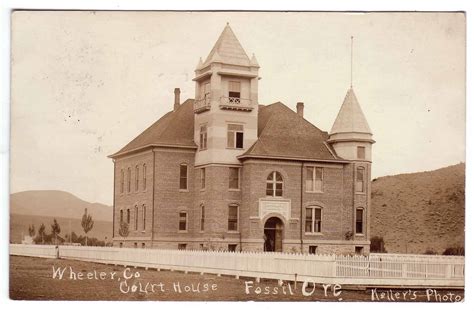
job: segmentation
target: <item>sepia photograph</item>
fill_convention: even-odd
[[[466,12],[169,11],[25,10],[11,11],[10,65],[9,296],[11,300],[110,301],[285,301],[465,303],[466,55]]]

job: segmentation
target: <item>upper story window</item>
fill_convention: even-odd
[[[145,230],[146,228],[146,206],[144,205],[142,205],[142,230]]]
[[[200,171],[201,188],[201,189],[205,189],[206,185],[206,170],[205,168],[201,168]]]
[[[363,146],[358,146],[357,149],[357,159],[365,159],[366,157],[365,147]]]
[[[227,147],[230,148],[234,148],[241,149],[243,148],[244,132],[243,125],[239,124],[228,124],[227,137]]]
[[[123,193],[124,191],[124,171],[125,170],[121,169],[120,182],[120,192]]]
[[[357,167],[356,174],[356,192],[365,192],[365,168],[363,167]]]
[[[323,168],[319,167],[307,167],[306,170],[306,191],[309,192],[322,192],[323,190]]]
[[[229,170],[229,189],[239,189],[240,187],[240,181],[239,183],[240,175],[240,168],[236,167],[230,167]]]
[[[138,230],[139,216],[138,206],[136,204],[135,206],[135,230]]]
[[[364,220],[364,212],[363,208],[358,208],[356,211],[356,231],[355,229],[356,234],[363,234]]]
[[[310,207],[306,208],[305,228],[305,232],[308,233],[320,233],[321,231],[322,219],[322,209],[319,207],[313,206],[315,207]]]
[[[228,231],[238,231],[238,205],[232,204],[230,206],[229,204],[228,215]]]
[[[142,172],[143,178],[143,190],[146,190],[146,185],[147,187],[146,182],[147,184],[146,173],[146,164],[143,164]]]
[[[139,187],[139,167],[140,166],[136,165],[135,170],[135,191],[138,191]]]
[[[205,206],[203,204],[199,207],[201,208],[200,221],[200,231],[204,231],[205,223]]]
[[[127,191],[130,192],[131,190],[131,168],[128,168],[127,171]]]
[[[210,86],[210,82],[205,82],[202,89],[202,98],[205,99],[205,102],[208,103],[210,99],[210,90],[211,90]]]
[[[268,175],[266,183],[266,195],[269,196],[278,197],[282,197],[283,193],[283,179],[280,173],[275,171]]]
[[[188,188],[188,168],[187,164],[181,164],[180,167],[180,174],[179,189],[183,190],[187,190]]]
[[[241,98],[241,83],[238,81],[229,81],[229,91],[228,96],[235,99],[234,102],[239,99]]]
[[[187,231],[187,213],[185,212],[180,212],[179,215],[179,231]]]
[[[127,224],[130,224],[130,209],[127,209],[127,216],[126,214],[127,219],[125,220],[127,220]]]
[[[200,128],[200,144],[199,146],[200,150],[208,149],[207,148],[207,125],[201,125]]]
[[[123,221],[123,211],[121,208],[120,213],[120,223],[124,222]]]

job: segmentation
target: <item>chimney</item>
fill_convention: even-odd
[[[174,111],[175,111],[179,108],[180,104],[180,88],[175,88],[174,91],[174,96],[175,94],[174,101]]]
[[[302,102],[298,102],[296,106],[297,112],[297,113],[299,116],[304,117],[304,103]]]

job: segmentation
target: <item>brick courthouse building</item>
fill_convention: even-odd
[[[369,233],[371,157],[372,133],[351,87],[347,93],[330,133],[322,131],[303,118],[304,104],[298,103],[295,112],[279,102],[267,106],[258,104],[258,77],[259,66],[255,57],[249,58],[228,24],[205,61],[200,60],[195,72],[195,99],[188,99],[181,103],[179,89],[175,89],[174,108],[110,158],[114,160],[114,242],[115,246],[187,249],[212,249],[273,251],[323,253],[365,253],[369,251]]]

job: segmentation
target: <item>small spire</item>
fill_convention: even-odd
[[[254,53],[252,53],[252,57],[250,63],[251,66],[255,67],[259,67],[259,66],[258,62]]]
[[[197,63],[196,70],[197,70],[201,69],[203,65],[202,57],[200,57],[199,60],[198,65]]]

